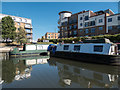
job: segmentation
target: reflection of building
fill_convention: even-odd
[[[19,73],[15,76],[15,80],[20,80],[31,77],[31,68],[33,67],[28,67],[23,71],[25,72],[16,71]]]
[[[19,32],[20,27],[21,27],[25,30],[27,34],[26,34],[28,41],[32,41],[32,23],[31,19],[25,18],[14,16],[2,14],[0,14],[0,20],[4,17],[8,16],[12,17],[12,18],[15,22],[16,32]]]
[[[113,14],[115,13],[111,10],[109,9],[107,10],[94,12],[90,10],[86,11],[82,11],[74,14],[72,14],[72,12],[67,11],[63,11],[59,13],[59,18],[58,22],[59,26],[58,26],[60,33],[60,38],[78,37],[89,36],[94,36],[108,34],[113,34],[120,33],[120,23],[117,22],[120,22],[120,14]]]
[[[36,64],[46,64],[47,63],[47,59],[49,59],[49,57],[39,58],[38,59],[26,59],[26,60],[20,60],[20,61],[18,60],[18,63],[17,63],[18,65],[23,66],[19,68],[16,67],[16,76],[15,76],[15,80],[22,80],[26,78],[30,78],[31,77],[32,65],[36,65]],[[24,64],[24,66],[23,65],[20,65],[20,61],[25,62],[21,64]],[[24,69],[22,69],[23,71],[21,71],[21,68],[24,67]],[[25,67],[24,67],[25,66]]]
[[[64,87],[68,85],[72,85],[73,83],[79,85],[84,88],[89,88],[102,87],[106,88],[105,87],[115,88],[113,87],[118,88],[118,74],[110,73],[112,74],[106,73],[105,73],[97,71],[92,70],[88,68],[89,69],[83,68],[85,67],[80,67],[70,64],[70,65],[65,63],[65,64],[60,62],[56,62],[56,65],[58,69],[58,73],[60,78],[59,82],[61,86],[65,86]]]

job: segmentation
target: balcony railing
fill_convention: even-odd
[[[32,38],[32,36],[27,36],[27,38]]]
[[[58,21],[58,24],[60,24],[60,18]]]
[[[32,28],[32,26],[28,24],[27,25],[26,23],[25,28]]]
[[[28,33],[32,34],[32,31],[26,31],[26,33]]]

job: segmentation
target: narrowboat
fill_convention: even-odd
[[[71,59],[79,61],[87,62],[92,63],[106,64],[113,65],[120,65],[120,53],[118,52],[120,48],[118,48],[117,44],[115,44],[109,41],[111,40],[107,39],[103,39],[99,40],[87,40],[82,43],[66,44],[58,44],[57,47],[52,47],[57,49],[56,50],[54,53],[52,49],[50,52],[50,56],[54,57],[58,57],[62,58]]]
[[[49,55],[49,52],[47,50],[49,45],[45,44],[27,44],[29,45],[25,44],[23,48],[23,50],[19,50],[18,48],[15,48],[9,52],[10,57],[19,57],[32,56],[46,55]]]

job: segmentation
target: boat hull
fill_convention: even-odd
[[[112,65],[120,65],[120,55],[108,55],[94,54],[83,53],[75,52],[69,52],[57,51],[53,54],[54,53],[50,52],[50,56],[53,57],[65,58],[66,59],[79,61],[93,63],[103,64]]]

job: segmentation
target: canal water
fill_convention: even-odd
[[[119,67],[117,66],[112,66],[104,65],[94,64],[79,62],[71,60],[64,59],[46,56],[37,56],[39,57],[34,57],[16,58],[2,58],[2,75],[0,78],[1,78],[2,88],[116,88],[120,87]]]

